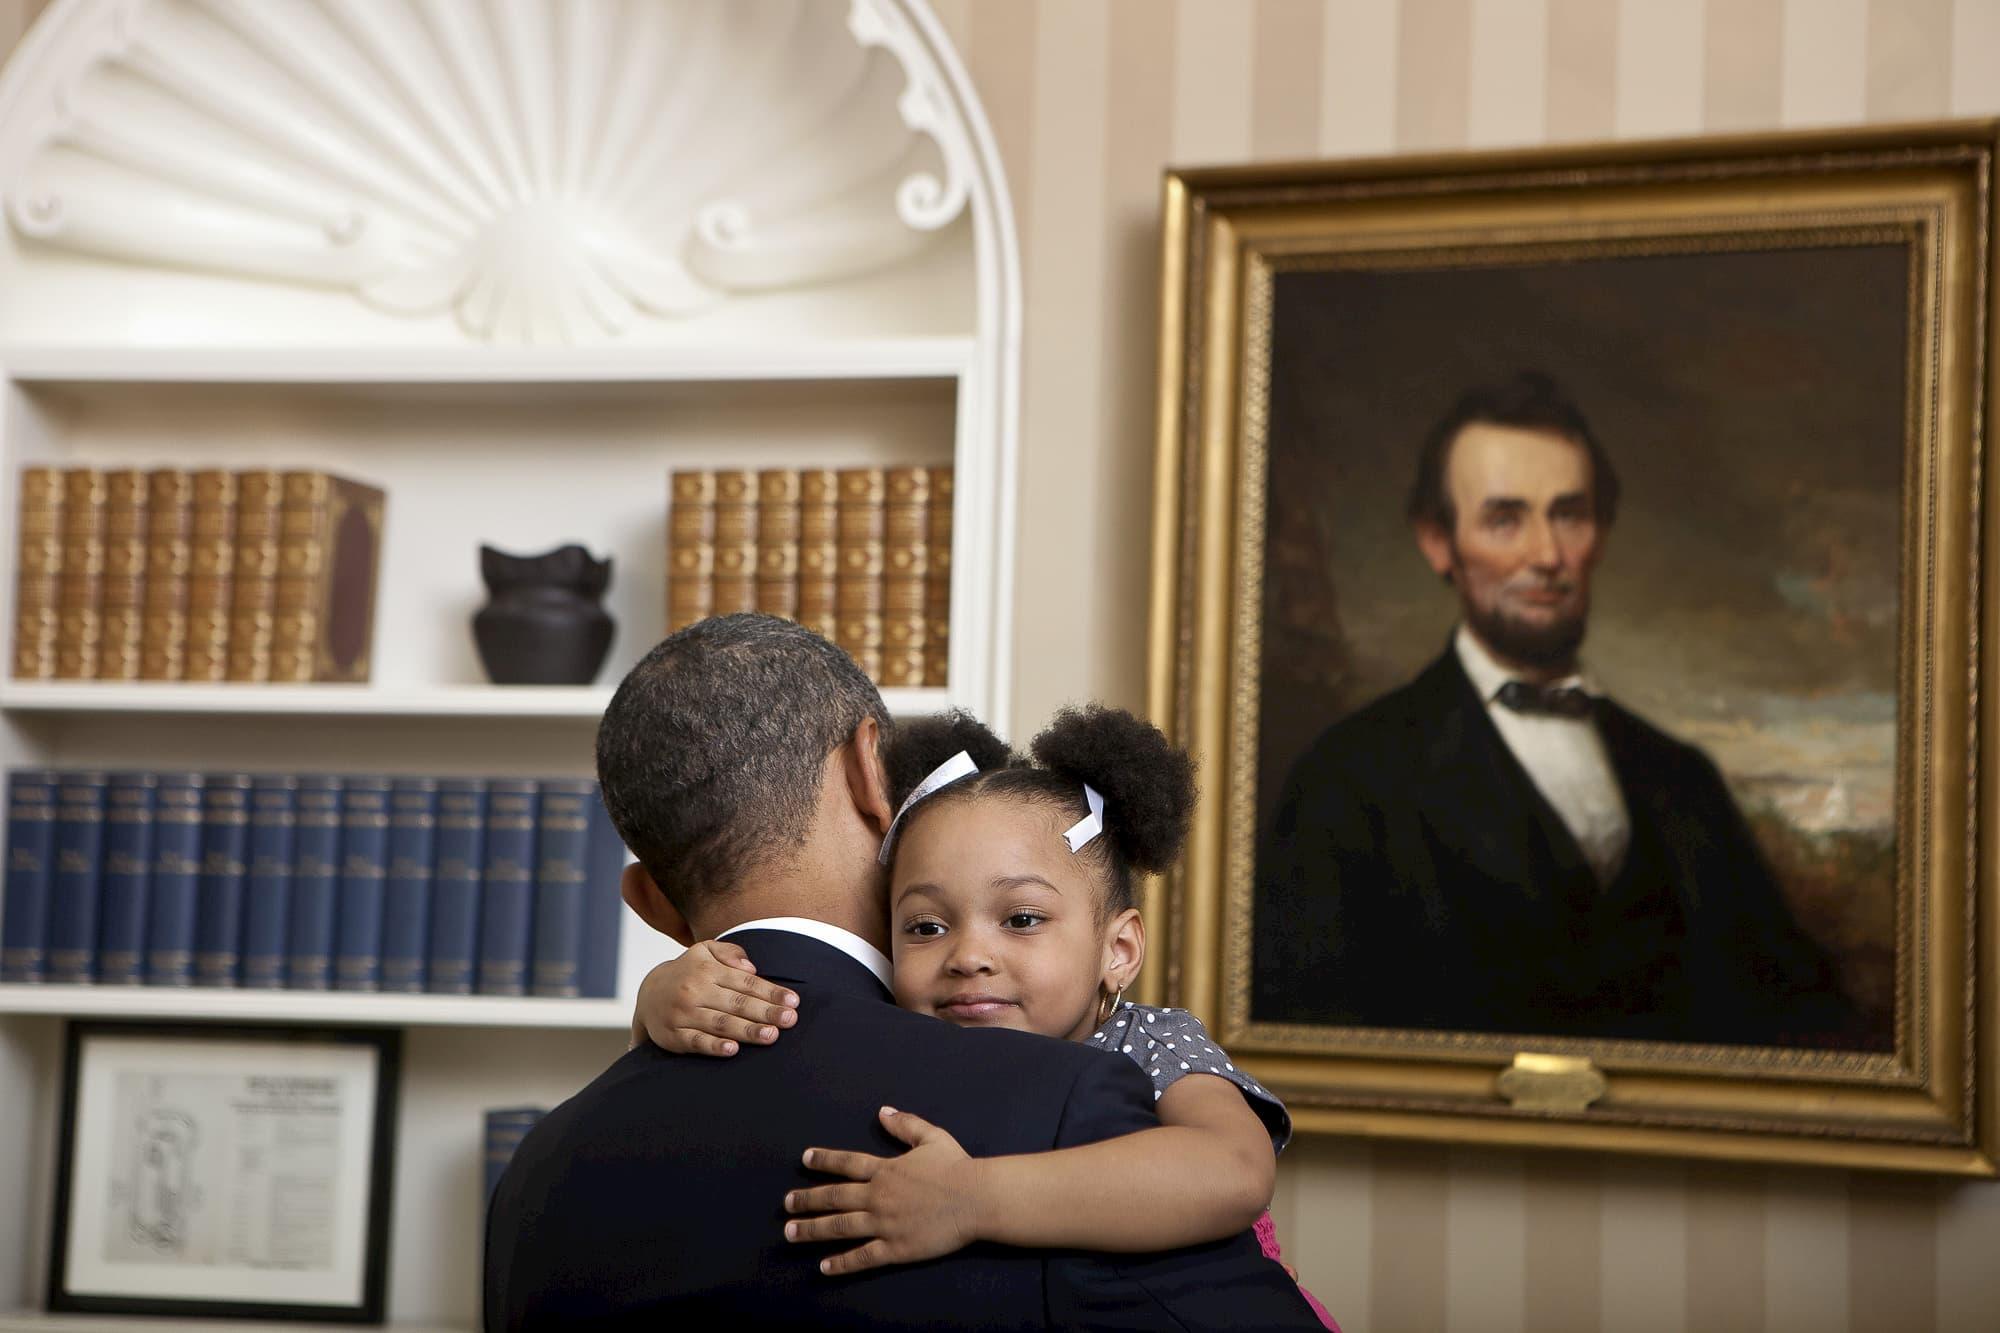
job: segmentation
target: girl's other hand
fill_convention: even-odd
[[[952,1253],[977,1239],[976,1164],[949,1133],[912,1114],[884,1107],[880,1114],[885,1129],[912,1149],[900,1157],[886,1158],[855,1152],[815,1148],[806,1150],[803,1163],[814,1171],[846,1177],[848,1181],[789,1192],[784,1203],[788,1213],[820,1215],[786,1223],[786,1239],[800,1243],[869,1238],[867,1243],[821,1260],[820,1272],[830,1275],[854,1273],[886,1265],[915,1262]]]
[[[705,941],[695,944],[679,957],[653,968],[642,981],[633,1018],[632,1046],[647,1039],[668,1052],[732,1057],[743,1043],[768,1045],[796,1021],[799,998],[794,992],[759,977],[743,949],[726,941]]]

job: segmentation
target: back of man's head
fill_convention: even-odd
[[[624,678],[601,721],[596,748],[598,777],[607,809],[627,846],[683,915],[694,916],[753,869],[804,845],[815,819],[827,759],[870,717],[886,736],[890,720],[877,689],[844,651],[792,621],[748,613],[707,619],[665,638]]]

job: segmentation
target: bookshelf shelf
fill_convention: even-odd
[[[626,1029],[631,1020],[631,1004],[623,999],[564,999],[481,996],[381,994],[187,988],[0,984],[0,1014],[131,1020],[254,1022],[465,1028]]]
[[[455,686],[279,685],[0,681],[0,711],[19,714],[126,714],[236,716],[467,718],[598,720],[612,697],[612,686],[561,687],[466,685]],[[885,690],[883,699],[896,717],[942,711],[952,702],[947,688],[914,688]]]
[[[67,1315],[27,1311],[0,1313],[0,1333],[141,1333],[145,1330],[172,1330],[176,1333],[310,1333],[314,1330],[354,1329],[354,1324],[302,1322],[266,1322],[235,1320],[189,1320],[139,1316]],[[468,1333],[468,1330],[439,1326],[389,1323],[380,1327],[383,1333]]]
[[[960,336],[771,340],[629,347],[513,348],[479,346],[419,348],[145,347],[70,345],[0,345],[0,373],[23,385],[316,385],[347,388],[368,385],[459,385],[474,386],[870,380],[953,379],[965,373],[975,352],[973,339]]]

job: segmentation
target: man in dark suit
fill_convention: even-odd
[[[608,810],[639,863],[626,871],[624,898],[649,923],[679,939],[729,937],[767,977],[799,993],[798,1021],[781,1042],[724,1060],[672,1055],[644,1042],[541,1122],[518,1149],[491,1202],[486,1243],[484,1327],[490,1332],[589,1328],[1318,1328],[1294,1283],[1249,1237],[1150,1257],[1054,1253],[975,1245],[943,1259],[833,1279],[815,1266],[831,1249],[786,1242],[786,1192],[826,1182],[801,1165],[808,1145],[894,1154],[877,1112],[889,1104],[945,1127],[973,1156],[1033,1152],[1120,1135],[1155,1124],[1150,1080],[1123,1056],[1019,1032],[962,1029],[896,1008],[889,998],[885,890],[876,855],[891,818],[878,747],[890,723],[876,690],[843,652],[791,622],[746,614],[705,621],[665,640],[623,681],[599,729],[598,768]]]
[[[1409,511],[1422,555],[1458,593],[1462,621],[1443,655],[1412,681],[1329,728],[1294,766],[1259,857],[1252,1015],[1259,1020],[1735,1044],[1856,1045],[1853,1015],[1822,952],[1797,925],[1721,777],[1707,757],[1605,698],[1578,669],[1592,578],[1619,501],[1616,475],[1581,414],[1546,377],[1525,374],[1507,385],[1468,392],[1425,440]]]

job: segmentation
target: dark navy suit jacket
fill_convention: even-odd
[[[1253,1017],[1261,1020],[1734,1044],[1867,1046],[1889,1035],[1860,1033],[1828,961],[1796,922],[1719,773],[1705,755],[1606,699],[1595,699],[1597,725],[1631,818],[1631,844],[1617,881],[1601,887],[1569,832],[1510,750],[1452,649],[1413,680],[1328,729],[1293,768],[1259,857],[1254,918]]]
[[[521,1145],[499,1184],[488,1218],[484,1292],[486,1330],[852,1328],[1082,1329],[1319,1328],[1291,1279],[1246,1234],[1224,1242],[1151,1256],[1090,1255],[977,1245],[942,1259],[836,1279],[819,1274],[817,1260],[857,1242],[802,1247],[783,1240],[785,1192],[827,1180],[803,1169],[800,1153],[812,1145],[894,1154],[903,1148],[878,1126],[880,1105],[912,1111],[945,1128],[974,1156],[1021,1153],[1094,1141],[1155,1125],[1151,1084],[1129,1058],[1015,1031],[967,1030],[898,1009],[869,970],[828,944],[782,931],[750,930],[732,935],[764,975],[800,993],[800,1021],[772,1047],[748,1047],[729,1060],[671,1055],[644,1043],[542,1121]]]

